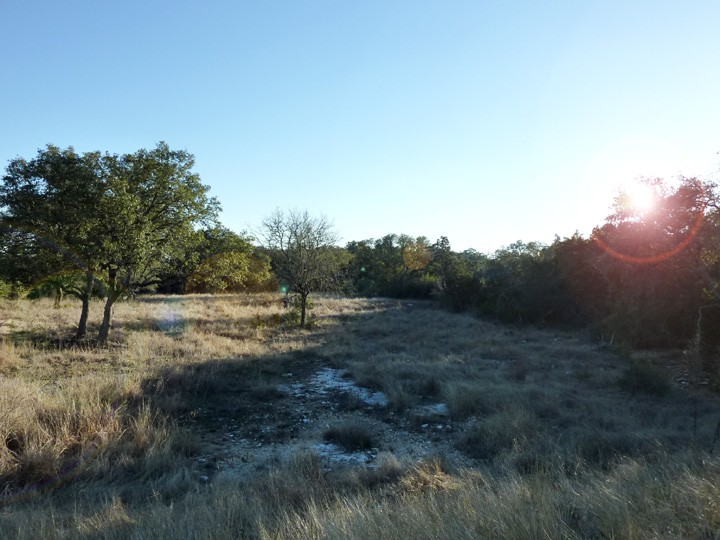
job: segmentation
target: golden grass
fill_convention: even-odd
[[[148,297],[117,305],[110,347],[68,346],[80,305],[66,299],[57,310],[50,301],[0,301],[0,537],[16,538],[400,538],[594,538],[714,537],[720,533],[720,458],[708,453],[720,414],[717,397],[673,386],[667,396],[645,392],[641,371],[630,388],[622,383],[629,367],[628,358],[600,348],[582,334],[507,327],[437,310],[428,304],[326,297],[317,301],[311,331],[289,327],[281,304],[275,295]],[[450,429],[427,437],[454,448],[464,459],[443,456],[412,463],[383,448],[373,467],[329,469],[313,452],[249,477],[221,473],[207,483],[193,458],[206,444],[190,420],[199,406],[215,405],[220,412],[275,398],[275,385],[285,372],[313,363],[347,369],[359,383],[389,395],[391,413],[378,413],[372,421],[425,434],[417,408],[442,402],[448,406]],[[91,305],[91,331],[99,322],[101,304]],[[664,352],[662,362],[681,364],[681,353]]]

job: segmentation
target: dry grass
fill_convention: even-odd
[[[716,396],[673,385],[667,375],[684,362],[681,352],[660,355],[673,369],[664,371],[643,354],[640,363],[597,347],[584,335],[506,327],[436,310],[425,304],[324,298],[318,302],[312,331],[288,327],[281,303],[272,295],[149,297],[117,306],[111,347],[67,346],[80,306],[68,300],[55,310],[51,301],[0,301],[0,538],[240,538],[475,538],[712,537],[720,534],[720,459],[709,453],[720,412]],[[379,454],[374,467],[330,469],[312,452],[249,477],[221,473],[207,483],[194,457],[206,444],[192,420],[201,407],[243,415],[255,402],[270,406],[282,397],[275,388],[285,372],[313,364],[348,369],[360,384],[389,395],[390,408],[372,420],[425,434],[416,416],[419,407],[443,402],[448,408],[447,430],[427,437],[452,446],[463,458],[439,457],[418,462],[400,460],[388,449]],[[353,442],[375,438],[366,426],[338,424]],[[92,305],[91,329],[99,322],[100,304]]]

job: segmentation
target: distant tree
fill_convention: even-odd
[[[463,311],[469,309],[478,303],[480,293],[484,284],[480,277],[480,273],[486,261],[486,257],[475,252],[460,253],[452,252],[448,237],[440,237],[430,249],[432,257],[431,268],[436,278],[434,295],[443,306],[455,311]]]
[[[350,282],[350,292],[363,296],[371,297],[378,294],[373,245],[373,240],[369,239],[368,240],[347,242],[346,249],[351,258],[348,271],[348,278]]]
[[[350,267],[350,277],[354,282],[357,293],[368,296],[380,295],[401,298],[428,298],[432,292],[435,280],[431,270],[432,252],[430,244],[425,237],[414,238],[407,235],[389,234],[379,239],[347,243],[347,250],[352,256]]]
[[[186,292],[205,293],[240,292],[261,290],[265,288],[271,283],[272,277],[269,258],[264,255],[256,255],[248,251],[231,251],[218,254],[207,259],[200,263],[187,282]]]
[[[416,239],[409,238],[402,247],[402,255],[405,268],[408,272],[416,272],[426,270],[431,260],[431,253],[428,240],[424,237],[419,237]]]
[[[271,255],[275,274],[288,291],[296,293],[300,301],[300,326],[304,327],[306,322],[307,302],[308,296],[313,292],[338,287],[343,261],[342,255],[334,245],[337,240],[337,236],[331,224],[325,216],[313,217],[306,211],[291,210],[286,212],[278,210],[263,221],[264,242]]]
[[[258,249],[251,243],[251,238],[243,234],[238,234],[218,224],[197,230],[192,226],[188,226],[186,233],[179,235],[177,240],[166,255],[166,259],[158,278],[157,290],[163,293],[178,294],[186,292],[197,292],[204,291],[204,285],[198,288],[197,273],[205,275],[212,266],[209,261],[223,255],[233,253],[240,253],[256,256],[263,260],[264,256],[258,253]],[[189,282],[195,277],[194,284]]]

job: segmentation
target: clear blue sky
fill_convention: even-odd
[[[196,155],[196,170],[223,206],[222,223],[235,230],[254,229],[277,207],[305,209],[332,218],[343,241],[377,238],[391,232],[430,237],[448,236],[454,249],[490,251],[517,240],[551,242],[554,236],[588,231],[606,216],[615,188],[633,175],[718,177],[720,141],[720,1],[600,1],[323,1],[14,1],[0,1],[0,166],[17,156],[30,157],[47,144],[120,153],[154,146],[160,139]]]

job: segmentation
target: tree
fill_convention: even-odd
[[[209,187],[202,184],[198,175],[192,171],[195,157],[184,151],[173,151],[162,141],[152,150],[140,150],[132,154],[105,156],[106,167],[105,190],[97,210],[99,215],[97,231],[102,250],[99,265],[106,277],[107,296],[98,341],[104,344],[108,338],[114,302],[124,294],[133,294],[141,288],[157,284],[162,267],[174,245],[197,223],[215,221],[219,207],[217,201],[207,196]]]
[[[331,224],[325,216],[313,217],[306,211],[291,210],[286,212],[277,210],[263,222],[265,244],[271,255],[274,271],[282,285],[299,296],[301,313],[300,326],[304,328],[306,321],[307,300],[310,293],[321,290],[327,290],[337,287],[343,259],[333,244],[337,241],[337,236]]]
[[[201,184],[198,174],[192,172],[194,157],[184,151],[173,151],[164,143],[160,143],[151,151],[143,150],[120,156],[96,152],[79,155],[71,148],[62,150],[50,145],[31,161],[16,159],[11,162],[0,186],[0,216],[3,227],[14,233],[13,240],[24,240],[24,252],[38,260],[40,253],[60,254],[62,261],[52,265],[52,273],[78,268],[85,272],[86,280],[82,293],[83,309],[76,337],[84,337],[89,301],[96,275],[104,273],[106,297],[103,319],[98,336],[99,343],[107,342],[114,302],[124,294],[133,294],[142,287],[154,284],[174,247],[198,222],[214,220],[219,207],[215,200],[207,197],[208,187]],[[18,247],[10,242],[11,251]]]
[[[712,292],[717,289],[718,267],[716,263],[718,250],[717,196],[716,185],[693,178],[681,178],[678,186],[670,186],[660,179],[646,180],[654,196],[654,204],[646,208],[634,207],[622,193],[616,200],[612,213],[604,224],[592,232],[596,255],[592,264],[603,281],[604,298],[599,324],[603,332],[613,335],[635,346],[650,347],[683,345],[696,334],[699,308],[708,301],[717,302]]]
[[[272,278],[269,258],[261,255],[255,255],[248,251],[231,251],[218,254],[203,261],[187,281],[187,292],[202,293],[213,293],[256,291],[267,287]]]
[[[379,239],[347,243],[347,250],[352,256],[350,277],[354,282],[356,293],[372,296],[378,295],[400,298],[428,298],[432,292],[435,282],[431,269],[432,251],[428,240],[424,237],[415,238],[405,235],[389,234]]]
[[[90,298],[98,269],[97,261],[101,248],[93,234],[97,225],[95,210],[100,203],[103,191],[101,179],[101,155],[96,152],[79,155],[71,147],[65,150],[49,145],[29,161],[19,158],[11,161],[0,185],[0,211],[5,230],[2,243],[6,254],[10,252],[15,260],[5,265],[6,270],[26,266],[24,276],[15,275],[15,280],[36,280],[49,274],[78,269],[84,271],[84,283],[77,291],[83,305],[75,339],[85,338]]]
[[[204,279],[198,279],[202,276],[216,275],[212,279],[223,279],[222,272],[219,267],[224,265],[231,274],[236,271],[232,265],[226,266],[230,261],[224,255],[233,253],[256,257],[263,260],[268,258],[258,253],[258,249],[251,243],[251,238],[243,234],[238,234],[220,225],[196,230],[190,226],[186,234],[180,237],[169,254],[163,269],[159,276],[158,291],[164,293],[205,292],[220,291],[209,283],[203,284]],[[221,289],[234,289],[229,284]],[[219,257],[221,258],[214,265],[212,261]],[[251,290],[256,285],[247,283]],[[240,280],[246,283],[246,277]],[[246,265],[247,261],[240,264]],[[261,276],[256,277],[261,280]]]
[[[486,262],[486,257],[475,252],[457,253],[452,251],[448,238],[443,236],[435,242],[431,249],[432,260],[431,265],[433,273],[436,277],[434,294],[442,305],[456,311],[465,311],[477,303],[483,285],[479,276],[481,268]]]

